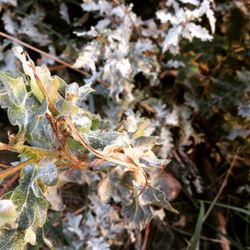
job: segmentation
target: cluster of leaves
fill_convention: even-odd
[[[130,226],[143,229],[149,220],[156,216],[164,223],[164,211],[155,209],[159,206],[176,212],[167,201],[175,198],[180,188],[193,202],[186,207],[194,207],[196,194],[211,199],[218,189],[218,180],[214,177],[222,173],[231,162],[234,154],[238,155],[240,176],[245,173],[249,151],[249,23],[248,4],[242,1],[217,2],[215,7],[213,0],[169,0],[158,2],[153,0],[141,11],[137,1],[127,1],[85,0],[81,3],[69,0],[59,1],[26,1],[0,0],[2,27],[10,35],[48,52],[50,57],[44,55],[40,59],[31,49],[30,54],[40,63],[52,66],[50,70],[60,70],[60,66],[53,66],[57,62],[67,61],[58,76],[52,76],[46,66],[36,66],[20,46],[11,51],[11,40],[5,39],[0,42],[0,63],[2,85],[0,95],[1,107],[7,110],[10,123],[20,129],[17,135],[9,134],[9,144],[0,144],[1,149],[19,152],[20,162],[0,173],[0,177],[5,178],[22,168],[19,186],[2,197],[0,215],[3,219],[0,246],[4,249],[22,248],[26,243],[33,245],[43,241],[51,248],[51,244],[42,231],[49,207],[67,216],[62,222],[64,241],[55,245],[64,249],[109,249],[111,245],[120,246],[126,241],[124,234],[132,243],[137,236]],[[82,204],[86,211],[85,215],[72,213],[64,203],[62,189],[70,183],[86,186],[88,204]],[[8,71],[15,72],[18,65],[16,57],[22,62],[24,74],[2,73]],[[237,192],[242,196],[249,191],[249,186],[242,184],[237,187]],[[169,162],[158,158],[172,158],[166,174],[162,166]],[[243,199],[233,205],[243,207],[247,205]],[[177,205],[182,214],[190,213]],[[246,246],[248,240],[237,236]],[[226,196],[221,200],[226,203],[231,199]],[[122,218],[129,219],[129,225],[124,224]],[[86,82],[82,87],[73,81]],[[171,179],[176,185],[171,191]],[[62,78],[73,83],[68,85]],[[219,24],[215,26],[215,15]],[[187,216],[194,217],[193,211]],[[232,241],[235,247],[240,245]],[[66,71],[65,66],[72,68]]]
[[[1,106],[7,109],[9,119],[12,125],[19,127],[19,133],[12,139],[10,147],[15,151],[19,152],[21,156],[33,160],[36,164],[30,165],[23,170],[20,186],[14,192],[6,194],[17,208],[16,219],[16,229],[5,227],[1,235],[2,240],[1,248],[17,248],[29,242],[34,245],[36,242],[33,230],[44,225],[46,218],[46,213],[48,206],[46,200],[47,186],[55,184],[57,176],[56,166],[64,165],[70,167],[80,168],[92,167],[107,174],[101,181],[99,187],[99,193],[102,200],[107,201],[116,194],[116,201],[121,201],[123,208],[123,215],[137,227],[143,228],[152,215],[149,205],[157,205],[176,212],[166,199],[165,194],[148,182],[148,172],[161,168],[164,161],[158,159],[151,149],[158,143],[154,136],[149,137],[144,135],[144,130],[148,124],[144,121],[140,122],[138,126],[131,126],[128,121],[126,128],[119,131],[98,129],[98,118],[82,108],[77,104],[79,100],[93,90],[88,86],[80,87],[75,83],[68,85],[57,76],[51,76],[46,66],[36,67],[21,47],[15,47],[14,52],[21,61],[25,74],[17,76],[7,73],[0,73],[4,86],[1,93]],[[87,150],[99,159],[88,164],[86,157]],[[7,169],[1,173],[0,177],[5,177],[13,172]],[[110,166],[101,166],[104,161],[111,162]],[[112,163],[121,167],[118,172]],[[21,243],[15,239],[17,238],[23,239]],[[23,162],[13,168],[19,167]],[[30,146],[25,145],[27,141]]]

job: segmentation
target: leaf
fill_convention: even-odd
[[[102,202],[103,202],[107,203],[111,198],[115,190],[115,186],[112,182],[108,176],[104,178],[99,182],[97,191],[100,198]]]
[[[14,204],[12,200],[0,200],[0,228],[6,224],[11,224],[15,222],[17,214],[15,205]]]
[[[39,165],[38,166],[37,178],[41,180],[42,182],[48,186],[52,186],[56,184],[57,180],[57,169],[55,165],[47,158],[43,159],[45,160],[40,161]]]
[[[133,199],[130,203],[123,206],[122,213],[125,218],[131,222],[133,226],[142,230],[146,225],[152,216],[152,213],[149,206],[145,205],[140,205],[136,199]]]
[[[37,178],[38,169],[34,164],[30,164],[22,170],[21,175],[20,183],[10,195],[10,199],[16,207],[17,214],[16,221],[16,228],[6,227],[2,230],[0,230],[0,249],[8,250],[11,249],[24,249],[24,247],[28,242],[32,244],[36,244],[36,239],[35,232],[37,228],[41,228],[45,223],[47,218],[47,210],[49,205],[45,197],[44,193],[46,189],[43,182],[38,182],[38,176]]]
[[[105,242],[103,237],[99,237],[101,238],[97,238],[88,240],[87,244],[89,249],[94,250],[108,250],[110,249],[109,244]]]
[[[166,196],[164,192],[152,186],[148,185],[139,197],[140,203],[144,205],[156,205],[160,207],[164,208],[170,211],[178,214],[179,212],[173,208],[169,202],[167,201]]]
[[[24,239],[24,241],[33,245],[36,245],[36,235],[35,233],[31,228],[30,226],[26,231]]]
[[[25,97],[27,93],[25,85],[24,77],[22,76],[16,76],[10,73],[0,72],[0,78],[1,80],[4,84],[5,88],[7,91],[10,101],[11,102],[18,106],[19,105],[23,102],[24,98]]]
[[[207,29],[203,28],[203,27],[192,22],[191,22],[186,25],[186,29],[190,32],[192,37],[195,37],[201,39],[201,41],[208,41],[212,40],[213,37],[209,34]]]
[[[167,35],[163,43],[163,53],[167,51],[171,46],[176,47],[177,47],[179,42],[182,30],[183,30],[181,26],[175,26],[173,27],[169,30]]]
[[[96,71],[96,63],[99,59],[100,55],[100,46],[98,42],[94,41],[84,47],[79,54],[79,55],[76,61],[73,66],[75,68],[84,68],[91,69],[93,72]]]
[[[88,140],[90,144],[94,149],[98,149],[103,150],[106,146],[110,145],[118,138],[119,134],[119,133],[113,130],[105,131],[103,131],[98,129],[94,131],[89,131],[86,133],[84,133],[84,137]]]
[[[31,40],[41,45],[41,46],[45,46],[49,44],[51,42],[47,33],[44,33],[40,32],[36,26],[41,19],[42,14],[38,12],[35,14],[27,15],[27,16],[21,19],[21,26],[19,30],[17,31],[21,34],[24,34],[28,36]]]
[[[67,230],[78,235],[81,240],[83,237],[83,233],[81,229],[78,227],[80,227],[80,223],[82,219],[82,215],[72,215],[68,213],[67,216]]]
[[[16,24],[11,17],[12,15],[13,14],[9,11],[6,11],[2,16],[2,18],[4,25],[5,30],[10,34],[14,35],[16,34],[17,26]]]
[[[198,6],[200,3],[200,1],[196,0],[180,0],[181,2],[187,4],[187,3],[192,4],[196,6]]]

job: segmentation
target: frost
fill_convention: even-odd
[[[99,49],[99,45],[97,42],[93,42],[84,47],[83,49],[79,54],[79,56],[73,66],[73,67],[78,68],[84,68],[91,69],[93,72],[96,71],[96,67],[95,63],[98,61],[100,54]]]
[[[11,17],[11,13],[8,11],[4,13],[2,17],[2,19],[4,23],[4,27],[7,32],[11,34],[15,34],[17,29],[17,26],[15,22],[13,21]]]
[[[51,42],[48,35],[39,31],[37,27],[35,26],[38,21],[39,21],[40,15],[36,14],[33,14],[22,19],[21,26],[20,30],[19,28],[19,33],[27,35],[29,38],[35,42],[36,42],[42,46],[48,45]]]
[[[179,43],[182,37],[187,39],[191,41],[195,37],[200,39],[203,41],[210,41],[212,38],[207,29],[201,26],[194,23],[194,21],[200,21],[201,17],[206,14],[209,21],[212,32],[214,34],[215,26],[215,22],[214,13],[210,6],[213,1],[207,0],[203,0],[202,2],[190,0],[180,1],[184,4],[191,4],[196,7],[193,9],[185,8],[181,8],[178,2],[166,1],[166,9],[160,10],[156,12],[156,17],[163,23],[169,23],[171,28],[167,32],[166,36],[162,44],[163,52],[169,51],[173,54],[177,54],[179,51]],[[173,7],[173,10],[171,11],[170,7]]]

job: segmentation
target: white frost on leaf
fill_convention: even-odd
[[[156,12],[156,17],[164,24],[169,24],[168,29],[166,32],[165,37],[162,43],[162,47],[163,53],[167,51],[173,54],[177,54],[179,51],[179,43],[181,38],[185,38],[191,41],[194,37],[199,39],[202,41],[210,41],[213,37],[209,33],[207,29],[195,23],[201,21],[205,14],[208,20],[213,34],[215,30],[215,21],[214,12],[210,5],[214,2],[211,0],[204,0],[200,2],[196,0],[180,0],[181,6],[177,1],[172,1],[168,0],[166,3],[166,8]],[[192,4],[195,8],[190,9],[187,4]],[[184,8],[182,5],[184,3]]]
[[[85,46],[79,54],[79,55],[76,61],[73,66],[75,68],[84,68],[91,69],[93,73],[94,72],[96,71],[96,62],[98,61],[100,54],[99,48],[98,47],[98,43],[97,43],[94,41]]]
[[[5,30],[10,34],[16,34],[17,27],[16,23],[12,20],[11,16],[11,12],[10,11],[6,11],[2,16],[2,22],[3,20]]]
[[[194,24],[196,23],[191,22],[186,25],[186,29],[188,29],[191,35],[191,37],[195,37],[200,39],[202,41],[210,41],[213,37],[209,34],[208,30],[199,25]]]

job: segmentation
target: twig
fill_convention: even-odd
[[[216,243],[221,243],[224,241],[217,239],[209,238],[204,236],[200,236],[200,239]],[[171,228],[172,229],[184,235],[191,236],[192,236],[192,234],[184,231],[176,227],[172,226],[170,226]]]
[[[235,154],[233,158],[229,169],[228,170],[224,180],[218,192],[208,209],[204,217],[203,218],[203,222],[205,222],[212,210],[218,200],[224,189],[227,183],[229,177],[231,173],[233,168],[235,165],[237,160]]]
[[[19,173],[17,173],[9,180],[8,181],[4,186],[0,193],[0,197],[5,194],[16,181],[19,177]]]
[[[129,157],[129,161],[124,160],[124,161],[119,159],[119,158],[114,156],[111,154],[109,155],[104,152],[102,152],[91,147],[88,143],[86,139],[80,134],[71,120],[66,117],[62,116],[57,121],[59,126],[60,122],[65,122],[71,132],[74,139],[78,141],[89,151],[99,158],[121,165],[138,172],[139,173],[145,178],[145,184],[143,188],[139,193],[137,196],[141,195],[145,189],[148,184],[148,182],[146,174],[143,169],[139,168],[137,164],[130,158]]]
[[[86,72],[82,71],[74,67],[70,64],[60,59],[56,56],[50,54],[29,44],[22,41],[17,38],[11,36],[3,32],[0,32],[0,36],[5,37],[5,38],[17,43],[25,47],[37,52],[38,53],[44,56],[52,59],[60,64],[64,65],[64,66],[73,70],[83,75],[84,76],[89,78],[90,76],[91,75]],[[101,79],[96,79],[96,82],[100,83],[108,87],[111,85],[108,82],[100,80]]]
[[[0,177],[1,179],[6,177],[10,175],[15,173],[29,164],[35,161],[31,160],[33,159],[28,159],[30,160],[27,160],[13,167],[12,166],[8,166],[10,167],[0,172]]]
[[[146,226],[145,231],[143,242],[141,249],[142,250],[146,250],[147,249],[147,245],[150,232],[150,221],[149,221]]]
[[[28,57],[29,62],[29,66],[32,70],[36,81],[39,88],[41,92],[44,97],[48,102],[49,107],[53,114],[54,113],[56,116],[58,113],[57,109],[56,107],[52,101],[45,88],[41,80],[37,74],[36,71],[35,67],[33,63],[26,52],[25,51],[26,55],[27,59]]]
[[[86,206],[84,206],[80,208],[73,212],[72,214],[75,215],[81,214],[86,208]]]
[[[48,54],[50,53],[44,52],[44,51],[32,46],[32,45],[29,44],[22,41],[17,38],[11,36],[3,32],[0,32],[0,36],[2,36],[6,38],[23,46],[39,53],[40,54],[52,59],[57,62],[79,73],[85,76],[89,76],[86,73],[76,68],[75,68],[70,64],[64,61],[53,55]]]

